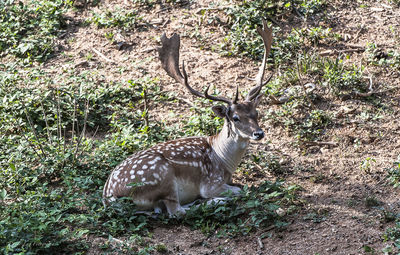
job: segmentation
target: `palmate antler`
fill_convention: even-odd
[[[259,69],[259,71],[255,79],[256,81],[256,86],[251,89],[246,98],[246,101],[251,101],[255,98],[257,97],[261,90],[263,85],[269,82],[272,77],[272,75],[269,77],[265,83],[263,83],[263,81],[265,70],[267,59],[269,55],[271,49],[272,43],[272,29],[268,27],[266,22],[267,21],[263,20],[263,27],[257,27],[257,32],[259,33],[263,40],[264,46],[264,54],[262,63]]]
[[[226,103],[229,105],[236,104],[238,100],[238,86],[236,89],[236,94],[233,100],[224,97],[208,95],[209,86],[207,87],[204,93],[202,93],[192,88],[188,83],[188,77],[185,69],[184,62],[182,65],[183,76],[179,69],[179,59],[180,37],[176,32],[168,39],[164,33],[161,37],[162,47],[158,48],[159,56],[163,69],[173,78],[178,82],[184,85],[192,94],[196,96]],[[256,80],[256,86],[251,89],[245,101],[252,101],[257,97],[261,90],[263,85],[267,83],[271,79],[272,75],[266,83],[262,81],[264,76],[267,58],[271,49],[272,41],[272,29],[267,26],[266,21],[263,21],[263,28],[258,27],[257,30],[263,40],[265,49],[263,61],[255,80]]]

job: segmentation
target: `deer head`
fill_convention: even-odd
[[[224,103],[227,105],[217,105],[212,107],[213,112],[218,116],[225,119],[228,124],[229,130],[228,134],[232,133],[242,138],[249,139],[259,140],[264,137],[264,133],[258,124],[258,114],[256,110],[262,96],[260,93],[263,85],[267,83],[272,78],[272,74],[265,83],[263,81],[266,63],[272,44],[272,31],[263,20],[263,28],[259,27],[257,29],[263,40],[265,50],[263,60],[256,78],[256,85],[252,88],[243,102],[239,102],[239,94],[238,87],[236,87],[236,93],[233,99],[217,96],[208,95],[210,85],[205,89],[204,93],[199,92],[191,87],[188,82],[188,76],[186,72],[184,62],[182,64],[182,74],[179,68],[179,58],[180,38],[178,34],[174,34],[168,39],[164,33],[161,38],[162,47],[158,49],[159,57],[163,67],[168,74],[178,82],[184,85],[189,91],[193,95]]]

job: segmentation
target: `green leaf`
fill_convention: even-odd
[[[82,229],[84,230],[80,230],[77,234],[76,237],[78,238],[83,237],[81,236],[89,232],[91,230],[86,229]]]
[[[4,189],[3,188],[0,192],[0,200],[5,200],[7,196],[7,191]]]
[[[10,168],[14,171],[16,171],[16,168],[14,164],[13,163],[9,163]]]

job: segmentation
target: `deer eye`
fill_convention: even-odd
[[[232,119],[234,119],[232,120],[236,122],[240,121],[240,120],[239,116],[235,115],[233,115]]]

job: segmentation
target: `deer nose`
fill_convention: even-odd
[[[258,130],[254,132],[253,133],[253,137],[256,139],[254,140],[259,140],[263,138],[264,137],[264,133],[263,130],[260,129]]]

